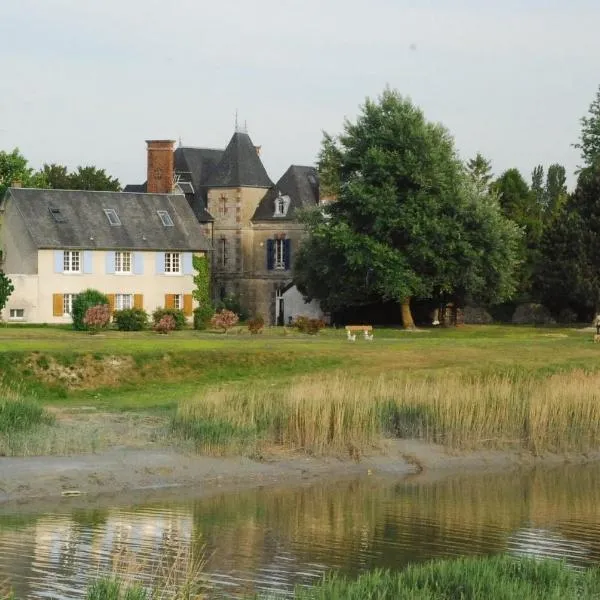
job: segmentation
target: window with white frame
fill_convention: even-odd
[[[127,251],[116,251],[115,254],[115,273],[122,273],[131,274],[131,252]]]
[[[9,314],[9,319],[13,320],[17,320],[24,319],[24,309],[20,308],[16,308],[18,309],[10,309]]]
[[[115,310],[127,310],[133,308],[133,294],[115,294]]]
[[[183,298],[181,294],[175,294],[173,300],[173,308],[178,310],[182,310],[183,308]]]
[[[104,209],[105,214],[111,226],[120,226],[121,222],[116,210],[111,208],[112,209]]]
[[[68,293],[63,295],[63,315],[72,315],[73,303],[76,297],[76,294]]]
[[[274,264],[275,269],[285,269],[285,239],[276,239],[274,249],[275,253],[275,257]]]
[[[64,251],[63,256],[63,268],[64,272],[69,273],[81,273],[81,251]]]
[[[168,227],[173,227],[174,225],[173,221],[168,211],[162,210],[158,210],[157,213],[161,221],[163,226]]]
[[[177,274],[181,274],[181,258],[180,253],[176,252],[165,252],[165,273]]]

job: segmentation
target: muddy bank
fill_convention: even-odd
[[[151,490],[163,490],[175,493],[197,494],[262,485],[309,482],[322,477],[340,477],[364,474],[373,475],[389,475],[427,480],[443,476],[449,472],[494,471],[545,464],[550,465],[585,463],[600,459],[600,452],[584,454],[535,456],[527,452],[482,451],[467,453],[451,452],[442,447],[413,440],[385,440],[377,451],[361,457],[360,461],[336,457],[308,457],[300,455],[273,454],[260,461],[243,458],[215,458],[184,454],[168,449],[119,449],[96,454],[62,457],[0,458],[0,505],[46,502],[69,502],[73,498],[80,498],[86,502],[93,502],[100,496],[134,493],[138,497]]]

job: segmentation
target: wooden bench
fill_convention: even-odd
[[[356,339],[356,333],[363,332],[365,340],[372,341],[373,339],[373,327],[370,325],[348,325],[344,327],[346,328],[347,336],[348,340],[354,342]]]

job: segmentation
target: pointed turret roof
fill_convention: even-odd
[[[249,135],[242,132],[235,132],[223,154],[216,168],[210,175],[206,184],[208,188],[219,187],[253,187],[270,188],[273,184],[269,178]]]

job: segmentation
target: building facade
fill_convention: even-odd
[[[210,243],[201,232],[196,219],[184,195],[48,190],[10,188],[0,205],[2,220],[0,243],[2,251],[0,267],[12,281],[15,288],[2,315],[5,320],[39,323],[69,323],[73,299],[81,291],[92,288],[105,293],[113,310],[137,307],[150,312],[161,307],[181,308],[190,318],[195,304],[192,295],[194,288],[192,259],[194,255],[209,257]]]
[[[295,313],[286,312],[284,294],[292,282],[293,258],[304,234],[304,228],[298,220],[298,211],[319,205],[319,184],[316,168],[292,165],[275,184],[271,181],[260,159],[260,147],[255,146],[246,131],[236,131],[224,150],[183,146],[174,149],[174,141],[147,140],[147,180],[144,184],[127,186],[124,190],[143,192],[147,190],[168,194],[174,191],[185,196],[196,217],[200,231],[212,242],[212,291],[215,302],[234,295],[249,316],[261,315],[269,324],[285,324],[292,317],[306,313],[297,296],[294,301]],[[166,158],[165,149],[170,146],[172,154],[171,162]],[[310,313],[315,313],[315,306],[311,304]]]

